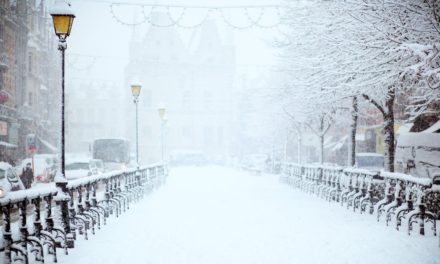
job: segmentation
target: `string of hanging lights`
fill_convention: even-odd
[[[196,28],[200,26],[209,19],[216,14],[220,17],[225,24],[231,28],[241,30],[255,28],[261,28],[268,29],[277,27],[282,24],[282,10],[288,7],[279,5],[239,6],[191,6],[169,5],[158,5],[127,3],[112,3],[109,5],[111,15],[115,21],[122,25],[129,26],[136,26],[147,23],[156,27],[173,27],[175,26],[189,29]],[[129,22],[121,18],[116,9],[123,6],[131,6],[137,8],[141,15],[140,20]],[[191,25],[185,24],[183,21],[189,10],[205,10],[201,20]],[[159,11],[162,10],[167,16],[169,21],[160,23],[152,20],[152,15],[155,11]],[[271,10],[275,10],[275,16],[278,18],[276,22],[269,25],[267,25],[262,22],[264,17]],[[229,17],[227,13],[232,11],[243,16],[248,23],[242,24],[235,22]],[[175,16],[172,15],[172,10],[180,10],[179,15]],[[259,14],[253,17],[250,13],[255,13]]]
[[[185,14],[186,10],[186,8],[182,8],[182,10],[180,13],[180,14],[176,20],[172,19],[171,18],[170,7],[165,7],[165,12],[170,19],[170,23],[166,24],[160,24],[155,22],[151,19],[153,11],[161,7],[151,6],[148,16],[145,11],[146,7],[147,6],[142,6],[142,12],[143,16],[147,19],[147,22],[151,25],[157,27],[172,27],[178,25],[180,20],[182,20]]]

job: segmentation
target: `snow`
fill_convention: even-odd
[[[386,178],[404,180],[404,181],[413,182],[422,185],[426,186],[430,186],[432,183],[432,179],[430,178],[420,178],[416,177],[406,174],[395,172],[380,171],[380,175]]]
[[[17,146],[17,145],[2,141],[0,141],[0,145],[3,146],[7,147],[8,148],[16,148]]]
[[[8,170],[9,169],[13,167],[8,163],[4,162],[0,162],[0,169],[4,170]]]
[[[21,201],[26,197],[29,200],[34,199],[38,197],[44,196],[48,196],[50,194],[56,194],[58,190],[54,187],[55,186],[51,184],[49,185],[40,185],[36,188],[29,189],[25,190],[21,190],[12,192],[8,192],[6,196],[0,198],[0,206]]]
[[[51,15],[55,14],[68,15],[75,15],[72,9],[71,10],[70,1],[64,0],[56,0],[53,6],[51,7],[50,12]]]
[[[369,175],[374,176],[378,174],[376,171],[372,170],[365,169],[363,168],[359,168],[349,167],[342,170],[347,173],[355,173]]]
[[[278,176],[272,175],[255,176],[245,172],[216,167],[197,167],[173,169],[166,185],[130,208],[128,212],[117,218],[111,217],[105,226],[87,241],[80,238],[76,241],[76,247],[66,256],[59,253],[59,263],[177,263],[181,264],[232,263],[274,263],[278,264],[307,263],[440,263],[440,252],[437,238],[430,236],[422,237],[413,232],[411,236],[376,221],[374,216],[357,214],[336,204],[327,202],[278,182]]]
[[[398,145],[401,146],[423,146],[436,147],[440,147],[440,133],[425,133],[421,132],[417,133],[410,132],[408,133],[403,133],[399,135],[398,141]]]

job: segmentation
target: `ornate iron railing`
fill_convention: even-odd
[[[433,235],[437,235],[437,223],[440,219],[440,175],[431,178],[417,178],[410,175],[380,171],[374,172],[362,169],[334,167],[317,165],[284,164],[280,180],[305,192],[314,194],[331,202],[336,202],[355,212],[375,214],[378,222],[383,215],[387,225],[393,222],[397,231],[405,222],[408,234],[412,232],[414,224],[418,222],[419,234],[424,235],[426,224],[430,225]]]
[[[132,203],[137,201],[165,182],[167,174],[167,168],[161,165],[142,167],[138,170],[135,169],[105,173],[101,175],[78,179],[42,189],[31,189],[22,191],[12,192],[0,199],[0,205],[2,221],[2,240],[0,252],[0,262],[7,264],[12,263],[57,262],[57,249],[62,249],[67,254],[69,248],[73,248],[76,240],[80,236],[89,239],[89,233],[94,234],[97,229],[106,224],[106,219],[112,215],[117,217],[128,209]]]

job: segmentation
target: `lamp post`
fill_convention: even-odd
[[[158,109],[158,113],[161,120],[161,160],[163,164],[164,162],[164,128],[166,124],[167,120],[166,115],[165,117],[166,111],[166,109],[162,102],[161,104],[160,102]]]
[[[73,237],[70,227],[70,223],[68,207],[68,201],[71,199],[67,192],[67,182],[65,174],[65,120],[64,116],[65,108],[65,51],[67,48],[66,39],[70,34],[73,22],[75,16],[68,3],[64,1],[56,1],[50,12],[53,19],[55,34],[59,37],[58,49],[61,53],[62,64],[61,89],[61,176],[58,172],[55,180],[58,191],[57,195],[55,199],[61,210],[61,220],[67,239],[67,245],[70,249],[74,246]]]
[[[131,89],[133,97],[133,101],[136,107],[136,122],[135,120],[136,126],[136,159],[137,167],[139,167],[139,162],[138,157],[139,159],[138,144],[138,106],[139,96],[141,89],[141,85],[139,84],[132,84],[131,87]]]

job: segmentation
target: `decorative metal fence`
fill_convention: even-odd
[[[328,166],[316,165],[285,164],[279,180],[308,193],[314,194],[331,202],[335,202],[355,212],[375,214],[378,222],[383,217],[387,225],[393,223],[397,231],[405,224],[409,236],[414,228],[414,223],[419,225],[419,234],[425,235],[425,228],[428,224],[434,235],[437,235],[437,223],[440,219],[440,174],[432,179],[424,178],[417,178],[407,174],[384,172],[374,172],[363,169],[332,167]]]
[[[130,208],[130,204],[139,200],[156,188],[160,187],[166,181],[167,169],[162,164],[130,170],[111,172],[100,175],[83,178],[40,189],[35,189],[13,192],[0,199],[0,204],[2,223],[2,242],[0,251],[0,262],[5,264],[14,263],[32,263],[57,262],[58,249],[62,249],[66,255],[69,248],[74,248],[75,240],[82,235],[86,241],[89,237],[89,233],[94,234],[97,229],[106,224],[106,219],[112,215],[117,217]]]

